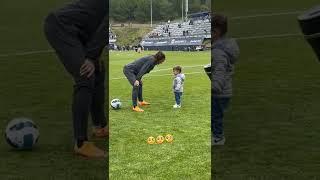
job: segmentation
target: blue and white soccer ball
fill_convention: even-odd
[[[121,102],[119,99],[113,99],[111,102],[111,107],[116,110],[121,108],[122,103]]]
[[[39,137],[39,131],[37,127],[33,121],[29,119],[25,118],[16,118],[9,122],[6,128],[5,134],[5,138],[9,145],[10,145],[14,148],[19,149],[32,149],[37,142]]]

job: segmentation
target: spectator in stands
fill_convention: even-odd
[[[129,82],[132,86],[133,87],[132,91],[132,95],[133,111],[138,112],[144,112],[138,105],[142,106],[149,105],[151,104],[143,100],[142,91],[143,93],[143,88],[142,77],[146,74],[153,70],[156,65],[158,65],[162,64],[165,60],[165,54],[160,51],[155,54],[156,55],[146,56],[141,58],[129,64],[125,65],[123,71]],[[138,103],[137,102],[138,99]]]

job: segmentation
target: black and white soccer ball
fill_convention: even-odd
[[[24,149],[32,149],[38,141],[39,137],[39,131],[36,125],[32,120],[25,118],[16,118],[9,122],[6,128],[5,134],[5,138],[8,144],[14,148],[23,150]]]
[[[112,108],[116,110],[121,108],[122,103],[121,102],[119,99],[114,99],[110,102],[112,103],[110,104]]]
[[[204,68],[205,71],[209,78],[212,79],[212,73],[211,75],[212,69],[211,64],[207,64],[209,65],[205,65]]]

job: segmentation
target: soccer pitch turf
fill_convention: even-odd
[[[258,1],[245,0],[241,1],[214,1],[213,6],[216,12],[226,13],[230,18],[230,36],[243,38],[238,41],[241,49],[241,56],[236,68],[234,84],[234,97],[225,119],[225,130],[227,141],[225,147],[213,148],[213,161],[214,179],[220,180],[249,179],[255,180],[302,179],[316,179],[320,178],[319,169],[320,135],[319,131],[320,103],[320,66],[313,52],[301,36],[296,19],[298,13],[314,5],[318,4],[318,0],[293,1],[285,0]],[[68,1],[66,0],[54,0],[40,1],[32,0],[15,3],[10,0],[5,0],[1,2],[0,31],[1,35],[0,54],[0,133],[3,134],[7,122],[12,118],[22,116],[32,118],[40,128],[40,142],[33,151],[19,152],[11,150],[3,138],[0,142],[0,179],[106,179],[106,162],[84,160],[73,155],[70,103],[72,88],[72,82],[59,63],[55,55],[51,53],[27,54],[23,56],[7,55],[24,52],[49,49],[42,32],[42,20],[49,10]],[[160,71],[149,74],[145,79],[145,98],[154,104],[146,108],[143,114],[131,113],[130,108],[130,95],[131,89],[127,80],[123,79],[122,70],[123,65],[141,56],[141,54],[111,52],[110,57],[110,98],[121,98],[124,107],[118,111],[110,111],[111,125],[110,178],[152,179],[210,179],[210,153],[209,88],[208,80],[201,67],[185,68],[185,73],[195,73],[186,76],[186,91],[183,101],[183,109],[176,111],[172,110],[173,98],[171,90],[171,69],[173,65],[194,66],[207,64],[209,53],[167,53],[168,61],[156,69]],[[148,136],[164,135],[167,133],[173,134],[175,139],[174,144],[147,145],[145,141]],[[101,141],[97,141],[101,147],[106,144]],[[264,35],[276,35],[269,39]],[[108,101],[105,108],[109,108]]]
[[[4,136],[0,141],[0,179],[77,179],[105,179],[107,172],[106,160],[88,160],[74,155],[73,150],[73,136],[71,113],[72,81],[59,62],[55,54],[49,53],[20,56],[14,56],[0,57],[0,70],[1,74],[0,79],[0,107],[0,134],[4,135],[5,127],[9,120],[18,117],[24,117],[31,118],[38,125],[40,133],[40,138],[38,143],[32,151],[13,151],[5,141]],[[106,140],[93,140],[101,147],[106,148]]]
[[[145,113],[134,113],[131,109],[131,86],[125,78],[122,71],[124,65],[148,54],[152,54],[156,52],[144,52],[142,55],[134,52],[110,52],[110,68],[109,99],[118,98],[122,101],[123,106],[121,110],[114,110],[110,109],[110,125],[111,129],[110,144],[110,175],[110,179],[209,179],[211,174],[210,145],[210,82],[203,69],[203,65],[210,63],[211,52],[206,52],[165,52],[167,61],[157,67],[143,79],[144,87],[144,96],[145,100],[150,101],[152,105],[144,108]],[[173,81],[172,68],[176,65],[181,65],[186,76],[185,89],[182,101],[182,108],[178,110],[173,110],[174,99],[172,88],[172,79]],[[159,145],[148,145],[146,139],[150,136],[166,135],[171,133],[174,137],[174,141],[172,144],[166,143]]]
[[[316,179],[320,177],[319,171],[320,167],[319,160],[320,145],[319,141],[320,93],[320,65],[311,49],[300,34],[297,21],[297,17],[299,13],[317,4],[316,0],[298,1],[278,1],[274,0],[268,1],[261,1],[245,0],[240,2],[230,1],[215,1],[214,6],[215,12],[224,13],[229,16],[230,36],[239,38],[238,42],[241,50],[240,59],[236,67],[236,72],[234,82],[234,97],[225,118],[225,130],[227,142],[224,147],[213,148],[213,175],[214,179]],[[270,39],[270,35],[275,36]]]

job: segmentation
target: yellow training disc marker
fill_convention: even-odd
[[[173,142],[173,136],[171,134],[167,134],[165,137],[165,140],[169,143]]]
[[[158,144],[162,144],[164,141],[164,137],[160,135],[156,138],[157,145]]]
[[[151,137],[148,138],[147,141],[148,144],[155,144],[155,138],[151,136]]]

